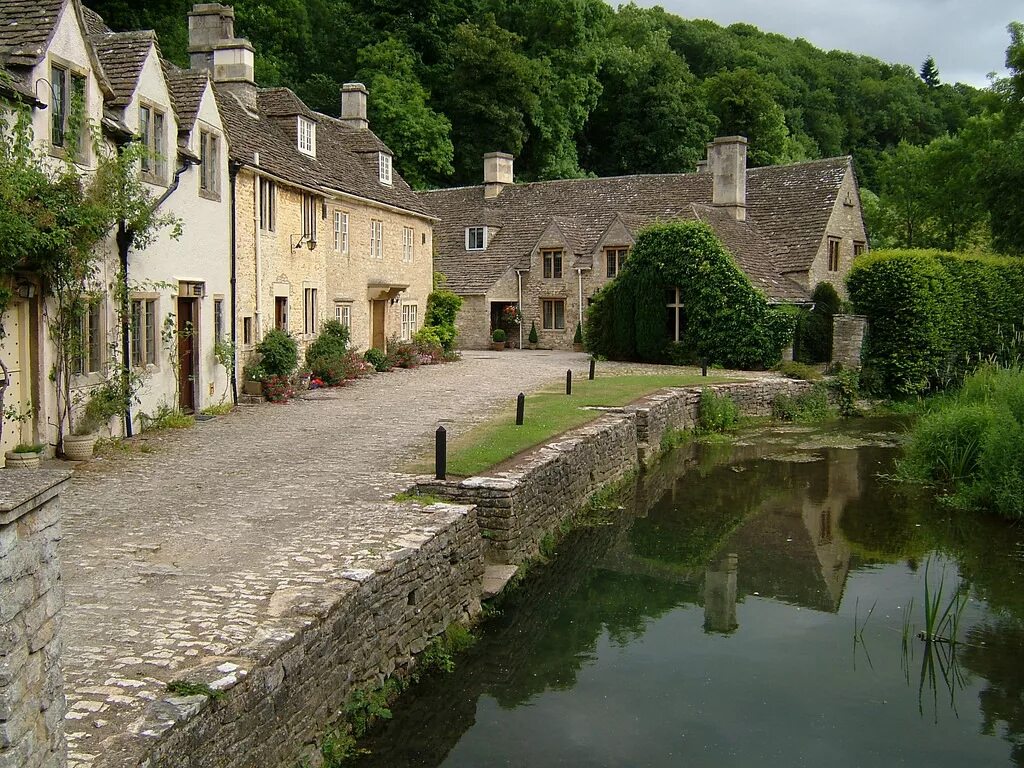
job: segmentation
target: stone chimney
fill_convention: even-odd
[[[499,196],[504,186],[514,184],[513,165],[514,157],[510,154],[499,152],[492,152],[484,155],[484,199],[492,199]]]
[[[257,106],[257,90],[254,77],[254,49],[248,40],[235,38],[233,26],[234,12],[232,7],[215,3],[195,4],[188,14],[190,69],[209,72],[213,81],[238,97],[245,106],[255,112]]]
[[[712,202],[714,206],[727,209],[737,221],[746,221],[746,173],[747,139],[741,136],[717,137],[708,147],[708,166],[713,176],[713,187]]]
[[[360,129],[368,129],[367,105],[368,91],[364,83],[350,83],[343,84],[341,92],[341,111],[340,118],[343,123],[353,128]]]

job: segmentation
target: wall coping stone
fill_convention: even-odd
[[[6,525],[15,522],[28,513],[44,504],[58,495],[74,473],[63,470],[9,470],[0,472],[0,524]]]

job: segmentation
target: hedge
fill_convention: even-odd
[[[1020,332],[1024,324],[1024,261],[1009,257],[977,256],[938,251],[910,250],[902,251],[878,251],[857,260],[846,281],[856,311],[869,317],[869,329],[864,353],[865,377],[876,391],[894,395],[916,394],[932,389],[940,389],[959,380],[982,361],[1016,362],[1021,347]]]
[[[654,225],[639,232],[630,256],[618,278],[597,292],[587,314],[585,339],[588,350],[611,359],[655,362],[704,359],[708,362],[736,368],[766,368],[779,360],[782,348],[792,340],[795,320],[789,313],[770,306],[764,296],[759,293],[707,225],[696,221]],[[680,289],[686,321],[681,343],[670,342],[666,325],[667,308],[666,293],[676,287]]]

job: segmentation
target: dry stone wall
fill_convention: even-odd
[[[339,582],[298,588],[290,598],[270,610],[281,615],[281,627],[227,658],[217,659],[188,675],[189,681],[204,682],[225,694],[220,700],[201,695],[170,697],[152,704],[133,730],[103,755],[102,766],[139,765],[145,768],[241,768],[297,765],[312,752],[313,746],[337,719],[347,699],[355,690],[377,688],[389,675],[402,674],[412,666],[414,656],[451,623],[470,624],[479,612],[483,568],[482,547],[473,509],[449,505],[429,507],[429,529],[402,537],[394,551],[347,571]],[[140,739],[147,742],[143,761],[136,760]]]
[[[66,765],[64,730],[65,703],[60,662],[61,643],[61,613],[64,601],[57,552],[61,531],[58,495],[71,473],[39,470],[8,470],[0,473],[0,768],[59,768]]]

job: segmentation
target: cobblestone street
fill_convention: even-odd
[[[400,549],[402,537],[427,529],[429,517],[412,506],[386,502],[389,497],[412,484],[400,465],[430,449],[434,430],[441,421],[455,434],[508,403],[521,390],[530,391],[560,378],[570,366],[576,376],[586,375],[587,356],[561,352],[470,352],[458,363],[374,376],[340,389],[319,391],[289,404],[240,408],[233,414],[160,436],[156,451],[96,460],[79,468],[64,499],[65,533],[61,554],[67,598],[64,664],[68,706],[70,766],[119,765],[110,737],[149,727],[139,718],[146,703],[165,695],[165,685],[198,666],[218,665],[226,676],[245,673],[229,662],[237,649],[272,640],[280,629],[276,622],[290,591],[305,585],[329,583],[359,559]],[[619,367],[602,362],[602,372]]]

